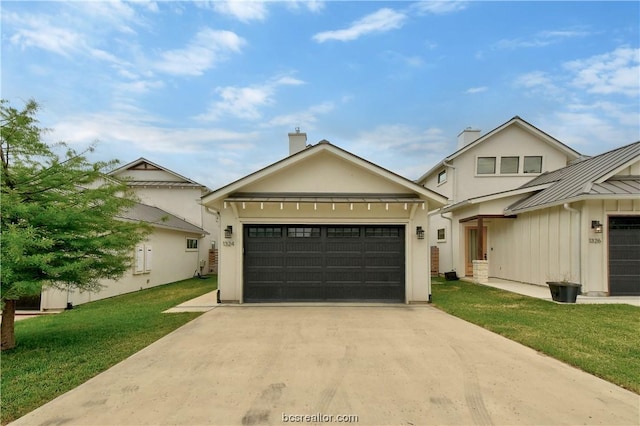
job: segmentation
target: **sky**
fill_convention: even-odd
[[[40,103],[39,125],[51,130],[45,135],[46,142],[64,141],[79,151],[98,141],[90,160],[119,159],[122,165],[143,157],[211,188],[216,189],[288,156],[288,134],[298,128],[307,134],[309,145],[325,140],[413,181],[457,148],[457,135],[468,126],[486,133],[517,115],[581,153],[591,156],[640,140],[640,2],[554,1],[449,1],[445,2],[373,1],[41,1],[1,1],[1,97],[20,109],[29,98]]]

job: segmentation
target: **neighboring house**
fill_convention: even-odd
[[[536,284],[566,279],[581,284],[583,294],[595,296],[608,295],[627,295],[640,296],[640,141],[539,176],[515,190],[472,199],[445,209],[459,218],[458,225],[461,229],[468,223],[465,218],[499,215],[509,218],[490,221],[487,225],[487,244],[490,248],[487,267],[489,276]]]
[[[224,302],[338,301],[427,302],[432,298],[429,270],[429,239],[424,237],[429,225],[428,211],[444,206],[446,198],[413,182],[354,155],[324,140],[313,146],[306,146],[306,133],[289,133],[290,156],[265,168],[210,193],[203,198],[204,205],[219,212],[224,236],[220,249],[219,281],[220,299]]]
[[[515,117],[482,136],[479,131],[467,127],[458,137],[458,150],[443,159],[416,181],[420,185],[444,195],[448,198],[448,205],[455,205],[471,198],[517,188],[545,172],[561,168],[580,158],[579,153],[519,117]],[[493,222],[504,219],[502,211],[492,215],[482,214],[464,217],[463,225],[459,225],[461,218],[453,211],[445,214],[442,210],[431,211],[429,234],[431,242],[439,248],[439,273],[455,271],[458,276],[473,276],[473,259],[482,259],[490,256],[486,249],[486,227]]]
[[[212,266],[210,252],[218,238],[218,216],[201,205],[200,200],[202,195],[208,191],[207,187],[143,158],[141,158],[111,172],[110,177],[126,180],[141,201],[119,216],[122,220],[142,221],[153,225],[153,231],[144,242],[136,246],[132,253],[133,261],[132,270],[118,281],[108,280],[103,281],[104,288],[98,292],[92,292],[75,290],[65,291],[48,288],[43,289],[40,301],[40,310],[60,309],[65,308],[68,303],[75,305],[160,285],[191,277],[199,273],[216,272],[217,264]]]

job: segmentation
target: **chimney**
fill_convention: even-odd
[[[301,133],[299,127],[296,126],[295,133],[288,133],[289,141],[289,155],[295,154],[305,149],[306,147],[307,137],[306,133]]]
[[[458,149],[460,149],[474,141],[480,137],[480,129],[473,129],[470,127],[465,128],[458,136]]]

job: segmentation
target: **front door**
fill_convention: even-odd
[[[487,251],[486,249],[487,245],[487,227],[482,227],[482,251],[479,253],[478,246],[478,239],[479,235],[477,227],[467,227],[465,233],[465,276],[469,277],[473,276],[473,260],[482,260],[486,259]]]

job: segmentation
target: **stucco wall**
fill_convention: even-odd
[[[65,291],[50,288],[42,290],[41,309],[64,309],[69,301],[76,305],[156,286],[192,277],[194,272],[198,267],[198,251],[186,251],[186,236],[198,239],[199,235],[193,235],[157,228],[144,244],[152,248],[151,270],[147,273],[139,274],[134,274],[133,269],[118,281],[106,280],[101,283],[107,286],[98,292],[82,292],[75,290],[69,294]]]

